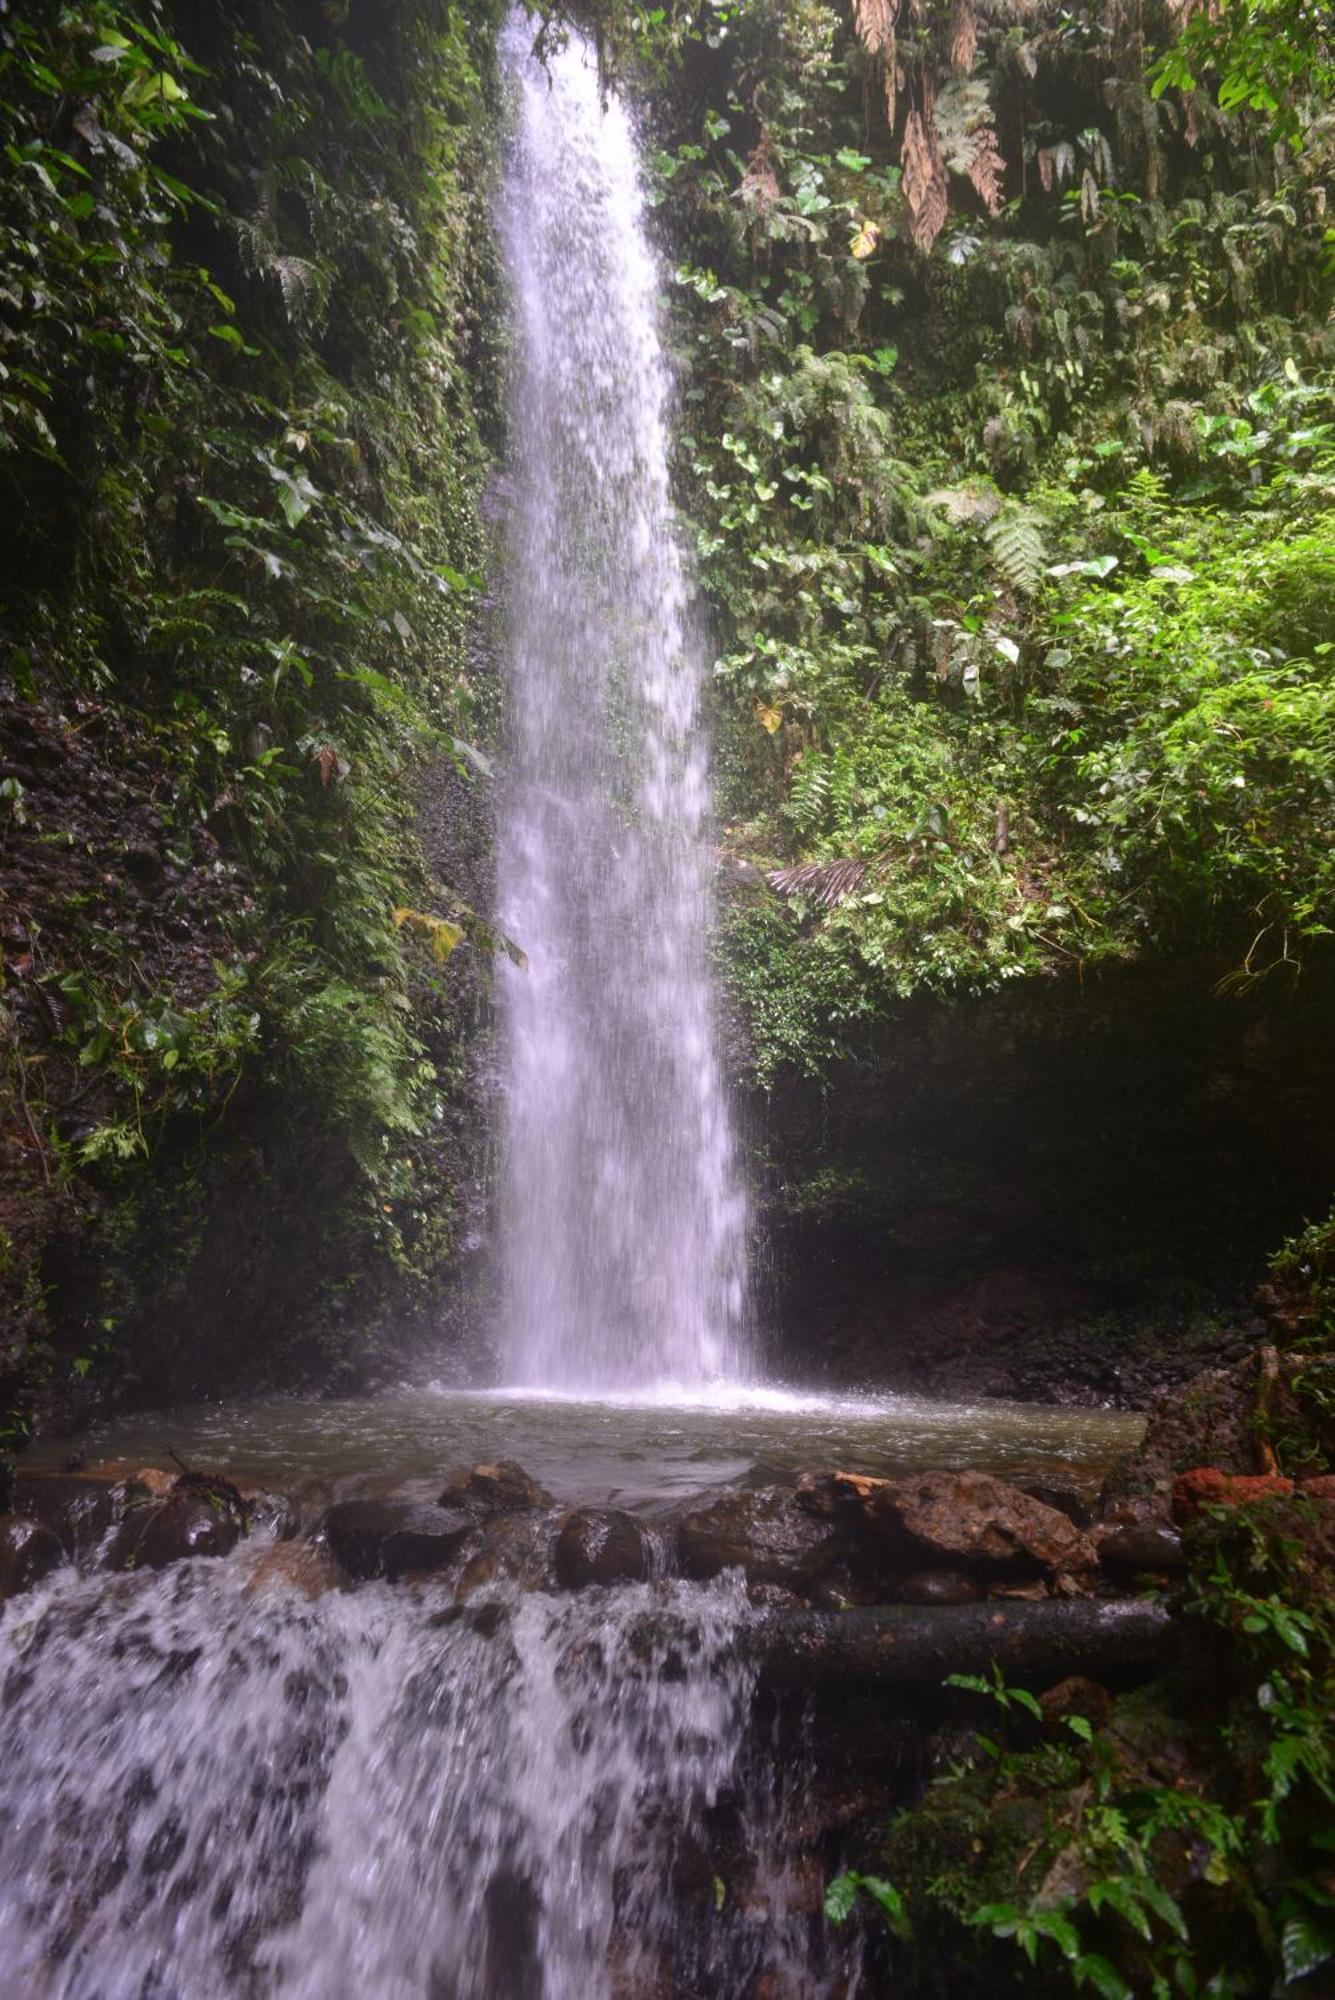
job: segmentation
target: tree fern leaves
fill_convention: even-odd
[[[1048,560],[1048,554],[1043,538],[1041,517],[1029,508],[1013,508],[1002,514],[983,531],[993,561],[1008,584],[1020,594],[1034,595],[1042,583]]]

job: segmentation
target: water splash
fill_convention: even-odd
[[[657,1991],[742,1991],[761,1968],[792,1971],[794,1994],[829,1990],[805,1956],[811,1927],[788,1911],[771,1788],[739,1765],[756,1677],[738,1640],[750,1614],[740,1580],[635,1586],[562,1598],[500,1591],[454,1606],[444,1594],[375,1587],[308,1598],[249,1554],[146,1576],[58,1578],[0,1621],[0,1955],[6,1990],[44,2000],[425,2000],[580,2000]],[[766,1923],[715,1902],[704,1821],[726,1788],[742,1786],[752,1909],[763,1899]]]
[[[528,31],[514,21],[505,38],[518,122],[500,220],[516,315],[510,414],[513,489],[507,606],[514,746],[498,844],[503,924],[528,952],[528,970],[501,969],[508,1058],[508,1161],[504,1199],[506,1369],[511,1381],[564,1391],[704,1383],[744,1373],[745,1211],[719,1065],[707,951],[711,912],[707,771],[701,717],[701,656],[692,639],[668,483],[668,378],[656,322],[658,276],[645,231],[635,136],[623,105],[602,101],[591,51],[577,37],[544,69],[527,54]]]

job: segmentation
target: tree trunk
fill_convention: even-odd
[[[1122,1678],[1147,1674],[1163,1659],[1172,1622],[1164,1607],[1139,1600],[1101,1601],[1030,1603],[991,1602],[949,1607],[890,1606],[836,1612],[804,1611],[773,1613],[754,1629],[751,1641],[760,1655],[762,1682],[777,1688],[937,1687],[952,1673],[986,1673],[994,1660],[1008,1681],[1041,1687],[1073,1674]]]

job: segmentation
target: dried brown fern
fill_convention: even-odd
[[[854,20],[859,39],[880,70],[885,96],[888,123],[893,131],[896,119],[899,73],[896,32],[901,0],[854,0]]]
[[[783,895],[805,895],[820,908],[831,908],[857,889],[866,877],[866,863],[852,857],[825,863],[805,863],[768,873],[766,879],[770,886]]]
[[[952,24],[951,57],[952,66],[957,72],[968,75],[972,70],[977,52],[977,26],[970,0],[957,0]]]
[[[946,221],[948,212],[947,176],[932,118],[931,93],[925,82],[923,110],[913,109],[907,117],[901,151],[902,188],[909,210],[912,239],[925,251],[930,250]]]
[[[975,137],[975,152],[968,169],[968,177],[991,214],[996,215],[1004,204],[1005,161],[1000,152],[995,128],[990,122],[979,127]]]

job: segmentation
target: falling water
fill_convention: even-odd
[[[527,971],[504,968],[509,1124],[505,1200],[506,1364],[514,1382],[565,1392],[701,1385],[742,1374],[745,1215],[719,1067],[707,952],[711,916],[707,770],[701,718],[701,658],[692,636],[668,484],[667,373],[656,321],[657,269],[646,237],[635,136],[624,106],[602,100],[591,52],[577,37],[544,68],[526,53],[531,30],[514,21],[506,37],[519,117],[500,221],[516,311],[510,419],[513,486],[507,603],[514,747],[498,852],[504,925],[528,954]]]
[[[379,1585],[309,1597],[251,1554],[141,1576],[61,1578],[0,1624],[0,1990],[30,2000],[593,2000],[658,1993],[743,1993],[762,1972],[804,1997],[829,1990],[810,1957],[811,1931],[771,1853],[779,1830],[773,1781],[738,1766],[756,1675],[736,1643],[749,1614],[741,1580],[632,1586],[563,1598],[496,1587],[464,1605]],[[734,1858],[726,1901],[715,1896],[705,1819],[727,1787],[749,1856],[743,1884]]]

